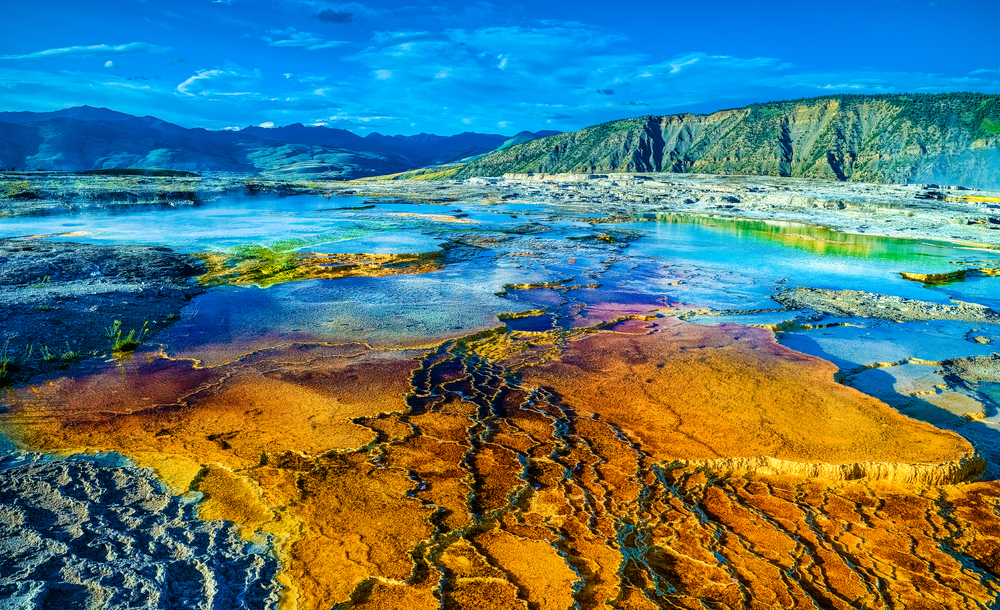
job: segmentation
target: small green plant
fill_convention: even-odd
[[[105,329],[105,333],[112,344],[112,351],[118,353],[130,352],[135,350],[138,346],[142,344],[144,335],[148,332],[148,322],[145,322],[143,326],[140,330],[131,330],[123,336],[122,323],[120,320],[115,320],[112,325]]]
[[[43,304],[36,307],[41,311],[46,312],[52,310],[52,307],[44,304]]]
[[[50,276],[46,276],[43,278],[37,283],[32,286],[35,288],[40,288],[44,287],[45,284],[49,282]]]
[[[57,356],[49,350],[48,346],[42,346],[40,349],[40,353],[44,362],[51,362],[57,360]]]
[[[79,354],[69,346],[68,341],[66,344],[67,349],[59,358],[64,362],[68,362],[76,359]]]
[[[23,360],[26,364],[29,361],[33,354],[33,350],[34,348],[33,344],[26,344],[25,350],[25,354]]]
[[[13,359],[9,354],[8,350],[9,346],[9,338],[4,344],[3,348],[0,351],[0,380],[2,380],[8,376],[14,365]]]

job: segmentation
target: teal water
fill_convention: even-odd
[[[946,304],[952,299],[982,304],[1000,311],[1000,278],[971,277],[939,286],[903,280],[899,273],[941,273],[969,267],[1000,267],[1000,251],[940,242],[837,233],[826,228],[793,223],[652,214],[621,222],[604,222],[599,209],[573,213],[555,204],[456,202],[437,204],[351,198],[237,196],[187,209],[0,219],[0,237],[39,236],[68,241],[164,245],[188,253],[216,253],[255,243],[282,252],[316,252],[328,254],[437,254],[433,271],[297,281],[262,288],[244,285],[214,288],[193,300],[176,323],[157,337],[166,353],[218,364],[252,350],[291,341],[359,342],[382,347],[414,350],[499,325],[501,313],[541,309],[544,314],[506,321],[508,329],[532,333],[590,326],[624,316],[679,309],[700,311],[689,320],[701,324],[735,323],[777,325],[790,321],[847,325],[778,334],[779,340],[791,348],[829,360],[845,371],[913,358],[929,361],[993,353],[1000,344],[1000,326],[954,322],[895,323],[860,319],[834,320],[807,312],[783,311],[770,297],[778,290],[795,286],[866,291]],[[986,419],[964,433],[1000,465],[1000,412],[987,404]],[[868,393],[913,402],[894,375],[877,371],[848,381]],[[911,412],[962,433],[962,418],[939,416],[940,409],[928,403]],[[974,334],[992,339],[982,346],[968,340]]]
[[[779,306],[769,298],[778,288],[800,286],[868,291],[943,303],[955,298],[1000,309],[1000,278],[973,278],[934,287],[902,279],[899,272],[940,273],[970,266],[1000,266],[1000,252],[939,242],[838,233],[824,228],[793,223],[651,214],[627,222],[601,223],[598,209],[573,214],[554,204],[451,202],[444,204],[304,196],[237,196],[192,208],[0,219],[0,237],[43,235],[53,239],[99,243],[158,244],[191,253],[218,252],[254,243],[281,251],[338,254],[447,253],[440,268],[427,274],[331,280],[311,280],[266,288],[242,287],[213,291],[191,303],[190,316],[211,327],[230,302],[239,303],[246,315],[226,314],[247,335],[274,336],[310,332],[350,341],[372,336],[380,343],[423,343],[461,331],[497,325],[496,314],[540,307],[552,314],[554,324],[569,327],[591,322],[595,311],[610,303],[628,312],[685,306],[725,314],[692,318],[699,323],[712,324],[730,320],[773,325],[793,318],[797,312],[771,312]],[[547,293],[504,288],[510,284],[559,283]]]

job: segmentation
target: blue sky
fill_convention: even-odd
[[[337,3],[314,0],[182,0],[166,3],[153,0],[67,1],[6,1],[0,13],[6,26],[0,44],[0,110],[50,110],[86,104],[157,117],[188,127],[224,128],[297,122],[343,128],[360,133],[454,133],[469,131],[511,134],[524,130],[571,130],[604,121],[636,115],[711,111],[755,102],[842,93],[974,91],[1000,93],[1000,50],[994,29],[1000,21],[1000,0],[844,0],[834,3],[780,1],[644,2],[619,3],[584,0],[512,4],[481,1],[415,0]]]

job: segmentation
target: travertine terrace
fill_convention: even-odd
[[[100,333],[117,306],[142,320],[142,300],[124,299],[88,269],[35,281],[30,261],[73,252],[106,252],[108,270],[146,250],[100,246],[114,231],[98,223],[50,236],[52,242],[93,239],[96,246],[56,245],[34,236],[63,217],[23,217],[25,232],[7,242],[18,287],[8,291],[9,319],[40,321],[32,332],[45,340],[85,323],[97,326],[74,361],[52,363],[15,344],[16,381],[4,390],[0,426],[13,445],[0,447],[0,537],[13,552],[0,558],[0,591],[26,608],[42,595],[72,589],[90,606],[154,608],[182,574],[189,603],[306,610],[408,608],[561,610],[567,608],[990,608],[1000,596],[1000,488],[996,480],[995,347],[1000,338],[992,276],[967,270],[998,268],[996,205],[988,194],[924,186],[851,186],[766,179],[625,175],[430,183],[372,182],[300,186],[312,199],[238,199],[243,224],[212,226],[187,253],[153,250],[166,278],[147,278],[140,264],[127,284],[184,295],[155,311],[153,331],[132,353],[113,352]],[[168,217],[141,237],[181,248],[177,227],[199,231],[220,203],[208,202]],[[46,321],[86,288],[97,309],[57,329]],[[37,548],[60,543],[57,564],[36,565]],[[168,575],[127,586],[145,568]],[[31,521],[38,536],[21,539],[18,528]],[[232,580],[233,565],[246,566],[246,578]],[[300,233],[266,237],[287,224]]]

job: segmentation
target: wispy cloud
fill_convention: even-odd
[[[345,41],[337,41],[327,40],[315,34],[308,32],[300,31],[293,27],[283,29],[270,30],[267,35],[261,38],[272,47],[282,47],[303,48],[307,50],[318,50],[336,47],[347,44]]]
[[[200,70],[177,86],[176,91],[181,94],[188,96],[200,96],[211,97],[259,95],[255,92],[247,91],[263,78],[258,70],[249,70],[231,62],[222,67],[208,70]]]
[[[361,50],[345,58],[363,69],[350,80],[353,100],[346,103],[348,108],[357,103],[375,111],[416,119],[420,129],[446,131],[463,128],[462,117],[505,116],[505,122],[527,127],[548,124],[566,130],[642,112],[667,113],[687,111],[710,111],[760,101],[848,92],[869,93],[975,90],[1000,92],[1000,78],[989,69],[963,76],[854,69],[816,70],[773,57],[739,56],[699,52],[654,56],[633,51],[624,35],[587,25],[555,22],[537,22],[532,25],[434,31],[383,31],[375,33]],[[451,127],[428,126],[423,117]],[[609,104],[612,95],[624,101]]]
[[[101,55],[115,55],[149,53],[163,53],[174,50],[170,47],[159,46],[143,42],[134,42],[118,45],[110,45],[106,44],[83,46],[75,46],[49,49],[20,55],[2,55],[0,59],[14,60],[19,59],[34,59],[80,57],[87,57]]]
[[[218,127],[265,122],[323,124],[361,131],[453,133],[469,129],[468,118],[477,129],[574,129],[639,113],[705,112],[760,101],[845,93],[931,92],[965,90],[1000,93],[1000,70],[992,60],[964,67],[958,75],[839,67],[820,69],[774,57],[703,52],[696,49],[661,51],[605,27],[568,22],[493,19],[480,28],[452,15],[424,4],[377,12],[360,4],[310,0],[279,0],[263,25],[245,20],[220,22],[233,39],[213,41],[213,48],[183,43],[187,63],[175,55],[118,57],[126,53],[156,53],[169,49],[141,43],[55,49],[1,58],[96,57],[77,66],[90,72],[68,72],[71,62],[0,62],[0,84],[4,104],[11,108],[37,108],[44,100],[48,109],[86,103],[157,116],[175,122]],[[253,52],[253,68],[206,58],[205,51]],[[202,2],[212,14],[235,15],[245,6],[265,6],[264,0],[236,0],[234,11]],[[143,82],[128,81],[128,73],[139,72],[163,77]],[[352,14],[350,28],[338,26],[334,12]],[[433,19],[411,18],[421,8],[434,14]],[[330,40],[332,27],[352,42]],[[119,70],[105,69],[106,61],[123,67]],[[327,10],[334,22],[317,18]],[[277,30],[275,23],[296,25]],[[344,53],[319,51],[335,47]]]

